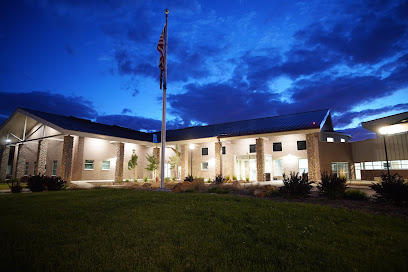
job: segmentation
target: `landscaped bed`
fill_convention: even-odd
[[[277,202],[264,199],[212,194],[155,192],[120,189],[96,189],[4,195],[0,197],[0,262],[2,271],[28,270],[47,271],[79,271],[102,270],[143,271],[260,271],[284,270],[293,271],[406,271],[408,267],[408,220],[404,217],[382,216],[324,206],[298,203]]]

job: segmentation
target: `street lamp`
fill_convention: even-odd
[[[192,152],[195,147],[194,144],[190,144],[189,149],[190,147],[190,168],[191,166],[190,171],[190,172],[191,177],[193,173],[192,170],[192,158],[193,154]]]
[[[385,153],[386,157],[387,168],[388,176],[390,176],[389,164],[388,157],[386,142],[386,138],[385,140],[387,134],[390,134],[391,131],[386,127],[381,127],[379,130],[380,134],[384,135],[383,136],[384,142]]]

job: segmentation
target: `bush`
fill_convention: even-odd
[[[367,194],[364,192],[357,189],[346,189],[343,195],[343,196],[345,199],[356,200],[364,200],[368,199]]]
[[[233,176],[233,181],[236,181],[237,179],[237,177],[235,176]]]
[[[67,182],[62,180],[62,178],[60,177],[50,176],[52,177],[47,176],[43,176],[45,180],[44,182],[46,187],[48,191],[58,191],[62,189],[66,186]]]
[[[13,179],[10,179],[8,183],[9,187],[10,188],[12,193],[21,193],[22,191],[22,186],[20,184],[19,180],[15,178],[11,178]],[[11,182],[11,186],[10,184],[9,182]]]
[[[215,183],[218,184],[222,184],[224,183],[226,179],[220,174],[216,176],[215,179]]]
[[[291,172],[289,179],[284,173],[283,176],[283,180],[284,186],[282,186],[279,190],[280,194],[284,197],[306,197],[310,195],[310,191],[312,187],[313,182],[309,182],[308,179],[308,174],[303,172],[302,176],[299,176],[298,173]]]
[[[339,177],[335,174],[328,174],[327,172],[323,172],[322,174],[321,172],[321,181],[317,186],[319,190],[319,194],[326,197],[331,198],[338,198],[342,197],[344,193],[347,188],[346,183],[346,178],[342,177]]]
[[[27,182],[27,187],[33,192],[41,192],[45,190],[46,190],[45,181],[44,175],[33,175],[35,176],[30,176]]]
[[[192,182],[194,179],[195,178],[191,175],[188,176],[183,180],[186,181]]]
[[[408,185],[401,176],[397,175],[399,174],[390,175],[382,173],[381,178],[383,183],[377,184],[373,183],[370,187],[377,193],[374,196],[378,202],[385,202],[399,205],[408,202]]]
[[[146,178],[145,176],[143,179],[144,182],[147,182],[148,180],[147,176]]]
[[[214,187],[210,189],[209,188],[208,193],[224,194],[228,194],[229,192],[230,191],[226,188],[218,187]]]

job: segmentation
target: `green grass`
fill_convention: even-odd
[[[28,270],[33,271],[96,271],[100,270],[125,271],[408,271],[408,220],[403,218],[378,216],[321,206],[295,203],[280,203],[262,199],[210,194],[185,194],[117,189],[97,189],[90,190],[1,195],[0,200],[0,267],[2,271]]]
[[[0,183],[0,190],[3,190],[10,189],[8,184],[6,183]]]

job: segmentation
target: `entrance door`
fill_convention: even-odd
[[[357,180],[361,180],[361,167],[360,163],[355,163],[355,170],[356,178]]]
[[[237,156],[236,159],[236,166],[235,173],[239,181],[240,180],[244,180],[255,181],[257,176],[256,169],[256,156],[254,155],[243,155],[241,156]]]

